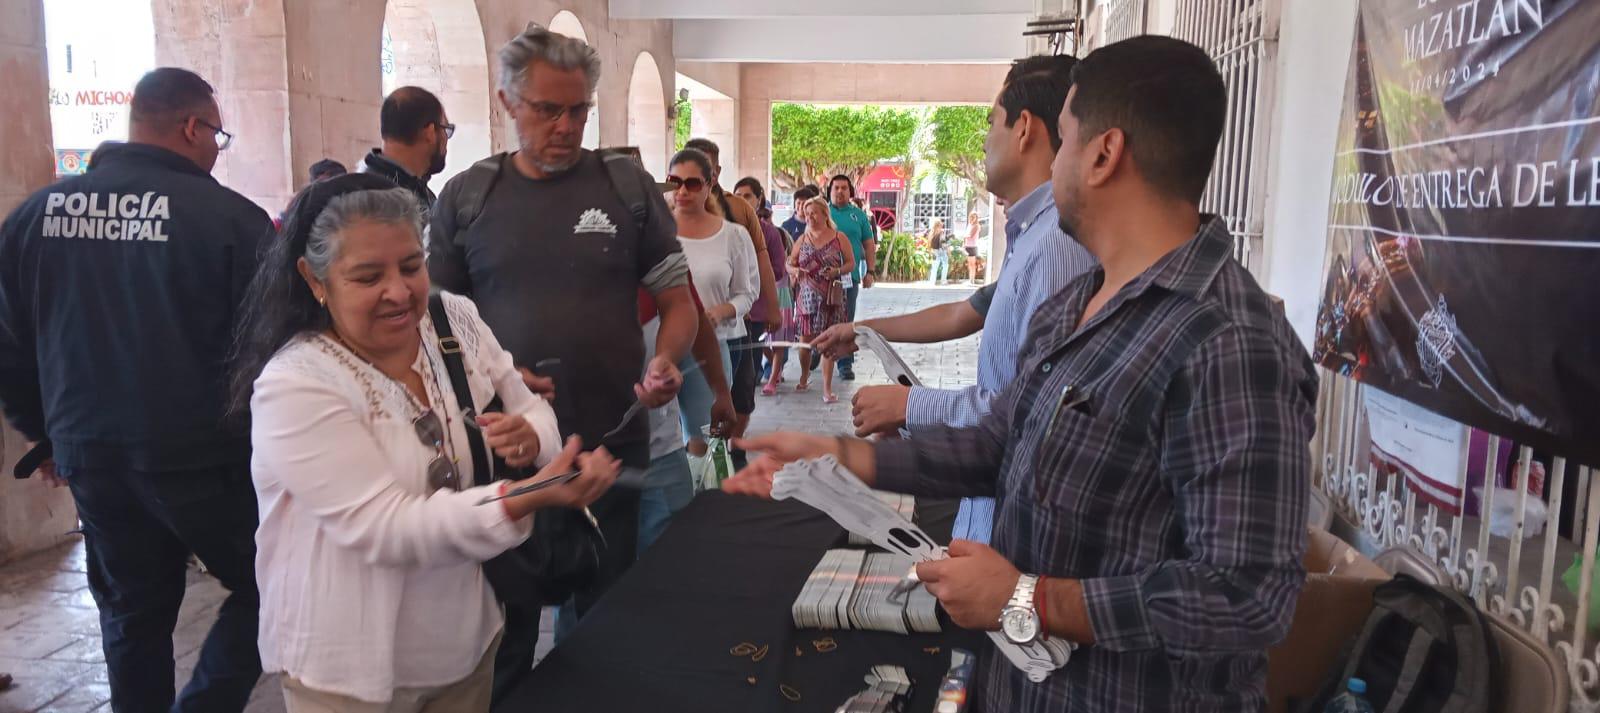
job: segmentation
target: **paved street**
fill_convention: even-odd
[[[0,713],[110,711],[96,609],[85,583],[84,551],[82,541],[0,566],[0,671],[16,677],[12,689],[0,693]],[[754,434],[781,428],[830,433],[850,432],[850,398],[857,387],[888,382],[875,356],[865,353],[858,356],[855,383],[835,381],[840,403],[828,406],[822,402],[820,378],[814,378],[811,392],[794,393],[799,361],[791,355],[786,382],[775,397],[759,397],[750,432]],[[180,686],[186,680],[225,591],[207,576],[191,570],[189,585],[174,639]],[[951,343],[924,346],[903,345],[900,354],[927,386],[956,387],[972,384],[976,374],[977,335]],[[901,313],[967,297],[971,289],[885,286],[863,291],[859,318]],[[264,713],[283,711],[277,680],[264,677],[247,711]],[[547,629],[554,618],[547,614],[543,621]],[[548,631],[540,647],[548,651]]]

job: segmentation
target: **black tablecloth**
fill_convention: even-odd
[[[874,664],[902,665],[915,682],[910,711],[931,711],[954,645],[976,651],[982,635],[957,629],[946,620],[943,634],[910,636],[876,632],[795,630],[790,609],[810,572],[828,549],[845,546],[845,531],[817,510],[796,501],[770,502],[713,492],[699,496],[681,512],[661,538],[582,621],[573,633],[544,660],[495,713],[578,711],[585,713],[635,711],[832,713],[845,699],[866,687],[863,678]],[[918,505],[918,524],[937,540],[947,542],[955,509],[953,502]],[[770,648],[761,662],[729,654],[741,642]],[[838,648],[820,653],[813,642],[831,636]],[[780,684],[799,694],[798,702],[783,696]]]

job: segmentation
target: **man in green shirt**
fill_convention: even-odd
[[[872,288],[874,278],[876,251],[876,233],[871,219],[864,210],[854,204],[855,190],[852,181],[848,176],[842,174],[833,176],[829,183],[830,207],[832,217],[838,229],[848,237],[857,262],[846,291],[849,320],[855,321],[859,292],[862,287]],[[844,381],[853,381],[855,377],[853,370],[854,355],[841,358],[837,361],[839,374]]]

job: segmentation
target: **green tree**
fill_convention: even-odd
[[[917,115],[911,110],[870,106],[821,107],[812,105],[779,103],[772,108],[772,151],[773,183],[783,190],[791,190],[825,176],[844,174],[858,182],[881,161],[907,156],[919,123]]]
[[[675,104],[676,111],[675,124],[675,138],[674,151],[681,151],[691,136],[692,103],[687,99],[678,99]]]
[[[929,117],[931,138],[928,143],[928,159],[942,172],[960,177],[968,181],[972,189],[966,197],[969,211],[973,206],[973,201],[984,191],[986,184],[986,172],[984,162],[984,144],[988,128],[988,107],[967,105],[936,106]]]

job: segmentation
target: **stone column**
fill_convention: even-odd
[[[0,212],[6,215],[30,194],[51,182],[54,171],[52,132],[50,123],[44,18],[41,0],[21,0],[0,4],[0,75],[7,80],[7,91],[0,95],[0,107],[6,117],[5,130],[0,132]],[[49,489],[36,479],[18,480],[11,477],[11,469],[28,447],[19,433],[5,425],[0,433],[0,459],[5,469],[0,474],[0,563],[63,542],[76,526],[76,512],[67,489]]]
[[[720,147],[723,172],[721,183],[724,189],[731,190],[734,183],[750,173],[741,173],[739,110],[738,102],[732,99],[691,99],[691,136],[708,138]]]
[[[322,158],[332,158],[354,168],[369,150],[380,145],[379,112],[383,97],[379,62],[385,0],[360,0],[337,3],[289,0],[283,3],[288,74],[288,105],[289,127],[287,146],[291,170],[297,187],[304,182],[306,168]]]
[[[282,0],[256,0],[246,3],[215,0],[173,0],[153,3],[152,11],[156,32],[156,58],[158,65],[182,67],[197,72],[215,87],[225,127],[237,137],[232,147],[221,155],[212,175],[221,183],[250,198],[272,215],[284,210],[294,193],[297,174],[289,160],[288,78],[285,51],[286,26]]]

